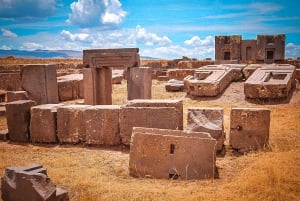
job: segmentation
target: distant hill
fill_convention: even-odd
[[[0,50],[0,58],[6,58],[4,57],[12,56],[20,58],[82,58],[83,54],[82,51],[66,50],[35,50],[31,51],[25,50]],[[157,59],[159,58],[155,58],[146,56],[141,56],[141,59]]]

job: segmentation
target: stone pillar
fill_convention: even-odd
[[[38,64],[40,65],[26,65],[22,67],[21,72],[22,82],[22,86],[23,90],[27,91],[28,95],[28,98],[37,102],[37,104],[43,104],[54,103],[52,104],[58,103],[58,90],[56,76],[56,65],[44,65]]]
[[[30,100],[18,100],[20,101],[15,101],[8,103],[5,105],[6,109],[7,127],[8,126],[9,133],[9,137],[11,141],[15,141],[28,142],[30,138],[29,132],[30,114],[30,108],[36,104],[34,101]]]
[[[127,88],[128,94],[128,100],[137,99],[151,99],[152,76],[152,71],[151,67],[130,67],[132,68],[128,68]]]
[[[112,103],[112,69],[110,68],[86,68],[83,70],[84,90],[84,96],[85,104],[94,105],[111,105]]]

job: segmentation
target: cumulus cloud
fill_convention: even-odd
[[[32,50],[43,49],[43,45],[37,43],[31,42],[25,42],[23,43],[22,44],[21,49],[30,50]]]
[[[2,36],[7,37],[15,38],[18,37],[16,33],[14,33],[11,31],[7,29],[2,28],[1,30],[2,34]]]
[[[111,28],[120,25],[123,21],[127,13],[122,9],[122,6],[119,0],[78,0],[77,2],[73,2],[70,6],[71,8],[71,12],[67,21],[68,22],[74,25],[77,25],[81,27],[100,27]]]
[[[190,46],[210,46],[214,45],[214,37],[212,36],[207,36],[205,39],[201,40],[200,37],[196,36],[193,36],[191,39],[184,41],[184,44]]]
[[[293,43],[288,43],[286,46],[286,48],[285,53],[287,58],[293,58],[300,57],[300,45],[297,45]]]
[[[3,45],[0,47],[1,50],[11,50],[11,48],[9,46]]]
[[[147,32],[145,28],[144,28],[139,25],[136,26],[136,31],[135,36],[137,43],[141,43],[146,45],[149,46],[156,45],[163,46],[167,46],[171,45],[172,41],[166,36],[163,36],[161,37],[154,33]]]
[[[61,36],[65,39],[71,41],[85,41],[89,38],[89,34],[88,33],[84,33],[72,34],[71,32],[64,30],[63,29],[60,33]]]
[[[0,0],[0,18],[13,19],[28,19],[45,18],[54,14],[56,10],[56,0],[32,0],[28,1],[20,0]]]

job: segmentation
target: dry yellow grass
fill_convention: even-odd
[[[263,201],[267,200],[274,201],[299,200],[300,194],[300,142],[299,138],[300,124],[300,92],[298,87],[289,103],[274,105],[258,105],[250,103],[244,100],[243,89],[243,83],[232,83],[222,96],[218,98],[203,98],[195,100],[185,97],[185,92],[167,93],[164,89],[164,82],[153,81],[153,98],[162,99],[184,98],[184,122],[186,122],[187,108],[200,106],[217,107],[224,107],[225,130],[229,132],[229,123],[230,107],[267,107],[271,109],[270,151],[256,152],[237,157],[232,154],[228,145],[228,141],[225,142],[227,151],[225,157],[217,157],[220,179],[199,181],[158,180],[154,179],[134,178],[129,176],[128,167],[129,156],[127,147],[91,147],[64,145],[38,145],[0,142],[0,173],[4,172],[5,167],[12,166],[20,166],[35,163],[43,164],[48,170],[48,174],[55,184],[68,189],[71,201],[100,200],[114,200],[118,201],[127,200],[145,201],[150,200],[172,201],[179,200],[240,200],[245,201],[259,200]],[[123,104],[126,100],[126,82],[121,85],[113,85],[113,104]],[[3,129],[5,121],[1,119],[0,126]]]

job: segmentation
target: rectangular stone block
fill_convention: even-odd
[[[231,112],[230,129],[230,135],[229,142],[232,148],[241,153],[256,150],[262,149],[268,146],[269,135],[270,123],[270,110],[265,108],[232,108]]]
[[[83,86],[83,74],[71,74],[69,75],[61,76],[57,78],[58,82],[58,89],[59,99],[60,101],[64,101],[71,100],[80,99],[84,97]]]
[[[215,150],[216,140],[211,137],[208,133],[200,132],[191,132],[162,129],[148,128],[137,128],[135,127],[132,134],[129,161],[129,171],[132,176],[145,177],[150,177],[164,179],[205,179],[214,178],[215,172]]]
[[[30,138],[29,128],[30,120],[30,108],[36,105],[35,101],[29,100],[18,100],[20,101],[16,101],[10,102],[5,105],[6,111],[7,124],[9,132],[9,137],[11,141],[13,141],[28,142]]]
[[[64,106],[59,106],[57,109],[57,131],[58,141],[61,143],[75,143],[84,142],[86,137],[86,132],[83,114],[84,112],[91,105],[66,105]]]
[[[282,65],[277,64],[274,68],[274,65],[273,65],[258,69],[247,79],[244,85],[244,93],[247,98],[261,98],[263,99],[268,98],[272,99],[279,98],[284,98],[288,97],[290,91],[291,91],[292,87],[295,83],[294,84],[295,74],[295,67],[291,65],[285,64],[287,65],[281,64]]]
[[[21,100],[28,100],[28,93],[25,91],[7,91],[7,102],[11,102]]]
[[[127,88],[128,96],[128,100],[137,99],[151,99],[152,77],[152,71],[150,67],[135,67],[131,68],[128,68]]]
[[[27,91],[29,99],[37,102],[37,104],[54,104],[58,103],[58,89],[56,77],[56,65],[49,65],[41,64],[39,65],[26,65],[22,67],[21,72],[22,82],[22,86],[23,90]]]
[[[40,105],[32,107],[31,110],[30,131],[31,140],[34,144],[36,142],[49,143],[53,143],[57,142],[57,107],[62,106],[64,105],[60,104],[43,104],[45,105]]]
[[[9,138],[8,133],[8,129],[4,129],[6,130],[0,130],[0,141],[7,141]]]
[[[112,69],[110,68],[86,68],[83,70],[83,74],[84,98],[85,104],[96,105],[111,105],[112,103]]]
[[[86,141],[87,144],[102,145],[100,144],[111,145],[119,145],[121,142],[120,138],[119,121],[119,114],[120,106],[114,105],[100,105],[96,106],[92,106],[85,109],[83,116],[84,121],[85,125]]]
[[[122,107],[120,111],[120,121],[119,119],[120,127],[120,133],[121,139],[123,144],[129,145],[133,127],[143,127],[152,128],[173,129],[179,129],[178,121],[179,123],[178,111],[173,107]]]
[[[158,99],[145,99],[141,100],[137,99],[135,100],[131,100],[126,103],[125,107],[174,107],[176,110],[176,114],[178,121],[178,130],[183,130],[183,101],[181,100],[176,100]],[[170,116],[169,118],[175,118]]]
[[[187,125],[187,129],[188,131],[197,132],[206,132],[210,134],[217,142],[216,147],[216,151],[220,151],[222,150],[224,145],[223,144],[225,140],[225,135],[223,123],[223,109],[221,108],[191,107],[193,108],[188,108]]]

